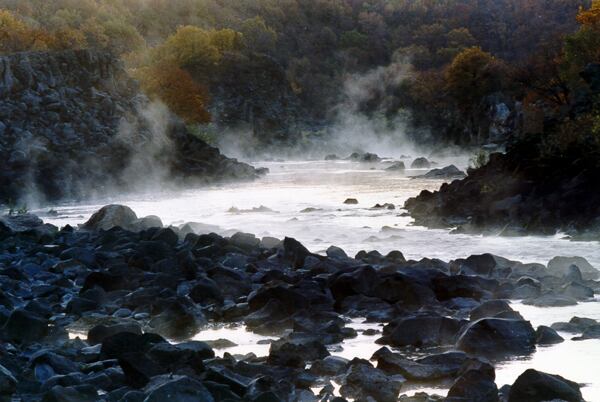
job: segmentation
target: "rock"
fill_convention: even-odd
[[[560,295],[553,292],[549,292],[536,298],[531,299],[527,299],[523,301],[524,304],[531,305],[539,307],[556,307],[577,305],[577,300],[570,296]]]
[[[133,231],[138,232],[149,229],[154,228],[162,228],[163,224],[162,220],[158,216],[152,215],[140,218],[134,221],[130,225]]]
[[[371,366],[366,362],[359,361],[351,365],[342,381],[340,393],[343,397],[358,400],[367,400],[371,398],[379,402],[396,402],[400,391],[405,380],[400,376],[389,377],[382,371]]]
[[[344,204],[351,205],[357,205],[359,203],[357,199],[353,198],[347,198],[344,202]]]
[[[570,282],[560,288],[560,291],[566,296],[573,298],[577,300],[584,300],[589,299],[594,297],[594,291],[592,288],[585,286],[580,283],[574,282]]]
[[[502,300],[490,300],[484,302],[470,312],[470,317],[471,321],[475,321],[482,318],[491,318],[497,316],[497,315],[507,311],[514,311],[506,301]]]
[[[456,380],[450,389],[444,402],[461,402],[466,401],[489,402],[498,402],[499,400],[497,387],[494,381],[494,376],[490,376],[486,373],[479,370],[468,370]]]
[[[146,390],[147,397],[142,402],[193,402],[197,401],[208,402],[214,402],[214,398],[202,383],[192,378],[184,376],[175,376],[167,379],[163,382],[161,381],[156,384],[150,383]]]
[[[567,282],[582,282],[583,280],[583,276],[580,269],[575,265],[570,265],[567,269],[567,270],[563,278]]]
[[[57,385],[45,393],[42,402],[96,402],[98,397],[96,390],[91,386],[72,386],[64,387],[60,385]]]
[[[337,155],[333,154],[329,154],[325,156],[324,160],[328,161],[332,161],[340,159]]]
[[[330,355],[329,353],[323,344],[317,341],[310,341],[306,342],[302,341],[292,341],[280,340],[271,343],[268,359],[268,363],[273,365],[304,368],[307,362],[313,361],[318,359],[322,359]]]
[[[561,400],[571,402],[581,402],[583,400],[579,385],[560,376],[545,373],[532,369],[528,369],[520,375],[511,387],[509,395],[508,402],[538,402],[556,400]]]
[[[394,163],[390,166],[385,169],[387,171],[404,171],[406,168],[404,162],[400,161],[401,162],[396,162]]]
[[[440,169],[434,169],[430,171],[424,175],[418,177],[428,179],[435,179],[439,180],[446,179],[461,179],[467,176],[464,172],[460,170],[454,165],[450,165]]]
[[[419,157],[414,160],[411,164],[411,169],[423,169],[427,168],[427,169],[431,167],[431,163],[424,157]]]
[[[572,317],[569,322],[562,322],[554,323],[550,326],[553,330],[574,333],[582,333],[587,329],[595,326],[600,325],[600,323],[594,319],[578,317]]]
[[[336,356],[328,356],[323,359],[319,360],[315,360],[312,364],[309,370],[311,374],[322,376],[333,376],[338,375],[346,371],[349,361],[344,358]]]
[[[256,238],[253,234],[238,232],[233,235],[230,239],[230,243],[239,248],[244,249],[253,249],[257,247],[260,243],[260,239]]]
[[[28,343],[41,341],[49,332],[49,324],[48,320],[32,312],[19,309],[17,309],[12,311],[5,324],[3,329],[9,339],[21,343]]]
[[[378,155],[371,153],[366,153],[362,154],[355,152],[350,155],[347,159],[357,162],[377,162],[381,161],[381,159]]]
[[[571,265],[578,267],[582,275],[584,280],[594,280],[600,278],[600,272],[595,268],[583,257],[568,257],[558,256],[551,259],[548,263],[548,272],[553,275],[562,277],[569,273]]]
[[[393,346],[401,347],[408,346],[423,347],[449,345],[454,343],[459,332],[464,324],[464,322],[447,317],[435,316],[416,316],[396,320],[385,326],[383,331],[384,335],[379,342],[388,343]]]
[[[349,258],[348,256],[343,249],[340,248],[335,246],[330,246],[326,251],[326,255],[330,258],[344,260]]]
[[[4,397],[12,395],[16,391],[17,385],[17,381],[13,375],[8,369],[1,365],[0,366],[0,400]]]
[[[299,242],[293,238],[285,237],[283,241],[284,258],[291,263],[293,268],[299,268],[303,267],[306,257],[311,255],[310,251]]]
[[[141,328],[139,324],[135,322],[128,322],[130,323],[125,323],[106,326],[107,325],[98,325],[90,329],[88,332],[87,340],[90,345],[94,345],[102,343],[107,337],[115,335],[124,332],[139,335],[143,334]]]
[[[103,207],[92,215],[88,221],[83,224],[83,228],[90,230],[108,230],[114,227],[120,227],[124,229],[131,228],[134,223],[138,218],[134,211],[127,207],[128,206],[112,204]]]
[[[490,357],[510,355],[511,354],[527,354],[535,351],[536,334],[530,323],[523,320],[492,318],[483,318],[468,325],[461,334],[456,344],[457,348],[466,352]]]
[[[227,339],[216,339],[218,340],[214,340],[204,341],[207,345],[214,349],[225,349],[233,347],[238,346],[237,344]]]
[[[450,376],[447,367],[434,364],[426,364],[414,361],[404,358],[401,354],[391,352],[388,348],[384,347],[375,352],[371,360],[377,360],[377,368],[382,370],[387,373],[394,374],[399,374],[409,380],[416,381],[432,381],[443,378]]]
[[[472,255],[466,259],[462,260],[462,259],[454,261],[455,268],[458,272],[457,273],[465,275],[477,275],[498,278],[505,278],[509,276],[511,272],[511,268],[515,263],[501,257],[487,253],[480,255]]]
[[[563,342],[564,340],[555,330],[549,327],[541,325],[537,328],[536,333],[536,340],[537,344],[542,345],[547,345],[559,343]]]

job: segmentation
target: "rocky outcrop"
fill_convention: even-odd
[[[559,160],[531,162],[537,157],[524,150],[515,149],[507,154],[492,154],[488,164],[478,169],[471,169],[466,179],[443,184],[437,192],[424,190],[417,197],[406,200],[405,207],[418,225],[430,227],[456,227],[458,232],[497,234],[509,236],[532,234],[553,234],[560,230],[576,236],[592,238],[600,231],[600,183],[597,179],[600,167],[597,161],[587,157],[583,153]]]
[[[0,201],[15,201],[34,192],[48,199],[92,196],[113,189],[130,188],[147,180],[194,181],[202,182],[227,179],[251,179],[258,173],[250,166],[225,157],[216,149],[190,134],[183,123],[164,108],[151,103],[139,90],[136,82],[129,77],[120,62],[112,54],[91,50],[72,50],[60,52],[35,52],[19,53],[0,57]]]

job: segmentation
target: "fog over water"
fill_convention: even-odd
[[[108,197],[89,204],[64,204],[35,211],[46,221],[58,225],[84,223],[95,210],[108,203],[128,204],[139,216],[158,215],[166,225],[179,225],[190,221],[219,226],[210,230],[225,234],[241,231],[253,233],[257,236],[293,237],[304,243],[312,252],[322,253],[331,245],[340,246],[351,256],[361,250],[378,250],[383,253],[396,249],[402,251],[406,258],[419,259],[424,257],[439,258],[446,261],[479,253],[489,252],[519,261],[547,263],[555,255],[586,257],[594,266],[600,266],[600,248],[596,242],[573,242],[562,239],[560,235],[549,237],[520,237],[516,238],[449,234],[449,230],[430,230],[420,227],[411,226],[412,218],[403,215],[402,206],[407,198],[417,195],[423,189],[436,190],[443,181],[408,178],[428,171],[407,169],[405,173],[384,171],[389,163],[362,164],[345,161],[290,161],[286,162],[254,162],[255,166],[268,167],[272,172],[258,181],[184,190],[174,193],[162,191],[160,185],[138,196]],[[452,162],[465,169],[467,160],[438,160],[440,167]],[[371,208],[377,204],[390,203],[396,205],[394,210]],[[347,205],[343,203],[346,198],[355,198],[360,202],[356,205]],[[52,207],[59,215],[47,214]],[[409,167],[411,159],[404,161]],[[234,207],[240,212],[230,212]]]
[[[428,171],[408,169],[404,172],[386,172],[389,162],[361,164],[344,161],[308,161],[258,162],[255,166],[268,167],[272,173],[252,183],[238,183],[199,189],[189,189],[176,193],[163,193],[159,187],[150,192],[135,196],[106,198],[91,204],[65,204],[52,207],[58,215],[47,215],[48,208],[36,212],[47,221],[59,225],[83,223],[93,212],[106,203],[120,203],[128,205],[140,216],[157,215],[167,224],[177,225],[193,221],[216,226],[206,228],[226,235],[239,231],[254,233],[258,236],[295,237],[314,252],[322,253],[331,245],[342,247],[350,256],[361,250],[378,250],[383,253],[397,248],[409,259],[438,258],[446,261],[479,253],[489,252],[519,261],[546,263],[556,255],[585,257],[593,266],[600,267],[600,248],[596,242],[571,242],[559,236],[508,238],[449,234],[449,230],[432,230],[411,226],[411,217],[402,216],[404,201],[425,189],[438,189],[442,181],[408,178]],[[567,341],[557,345],[542,347],[526,358],[517,358],[497,364],[497,385],[511,384],[527,367],[561,375],[571,380],[587,384],[582,390],[587,401],[600,400],[600,340],[570,341],[573,335],[560,333]],[[512,306],[536,327],[579,316],[600,319],[600,303],[596,301],[560,308],[537,308],[516,303]],[[210,340],[225,338],[234,341],[239,346],[218,352],[268,354],[269,345],[258,341],[271,338],[248,333],[243,327],[204,330],[193,339]],[[360,334],[357,338],[347,340],[331,352],[337,356],[368,358],[381,346],[373,342],[379,337]],[[379,324],[366,324],[355,320],[347,325],[358,329],[381,328]],[[424,387],[405,391],[427,391],[445,395],[447,388]],[[467,160],[437,160],[441,167],[453,162],[461,168],[466,168]],[[371,209],[377,203],[393,203],[397,209]],[[343,203],[346,198],[357,198],[358,205],[347,205]],[[404,161],[409,166],[412,158]]]

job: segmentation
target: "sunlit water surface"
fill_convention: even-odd
[[[342,247],[350,256],[361,250],[376,249],[383,253],[398,249],[408,258],[419,259],[423,257],[438,258],[446,261],[479,253],[489,252],[519,261],[546,263],[556,255],[585,257],[593,266],[600,267],[600,247],[595,242],[569,242],[560,236],[507,238],[449,234],[448,230],[432,230],[411,226],[411,219],[401,215],[404,201],[425,189],[438,189],[442,181],[409,178],[428,170],[408,170],[404,173],[385,172],[386,163],[360,164],[343,161],[297,161],[293,162],[258,162],[253,165],[269,168],[271,173],[255,182],[239,183],[173,192],[163,192],[159,189],[150,193],[102,199],[92,204],[67,204],[52,206],[57,215],[47,213],[50,207],[36,212],[46,221],[59,225],[84,223],[95,210],[108,203],[128,204],[139,216],[158,215],[165,224],[179,225],[190,221],[219,226],[219,233],[226,234],[241,231],[253,233],[258,236],[295,237],[314,252],[322,253],[331,245]],[[571,341],[572,334],[560,334],[567,339],[564,343],[548,347],[541,347],[531,356],[497,364],[497,382],[499,386],[512,383],[521,372],[530,367],[557,374],[586,385],[583,391],[587,401],[600,401],[600,340]],[[535,326],[568,320],[575,315],[600,319],[600,303],[594,301],[571,307],[555,308],[539,308],[517,304],[513,305]],[[268,339],[245,331],[243,327],[205,330],[195,337],[200,340],[229,339],[239,346],[223,350],[235,354],[254,353],[258,355],[268,355]],[[368,358],[381,346],[373,342],[378,336],[357,336],[332,350],[333,354],[349,358],[355,357]],[[363,324],[356,320],[348,325],[357,329],[378,328],[377,324]],[[377,204],[391,203],[397,206],[395,210],[372,209]],[[451,162],[464,169],[465,161],[440,161],[441,166]],[[343,203],[346,198],[357,198],[358,205],[347,205]],[[445,389],[423,388],[428,391],[444,395]],[[245,212],[262,206],[271,211]],[[232,206],[243,212],[229,212]],[[301,212],[309,207],[311,212]]]

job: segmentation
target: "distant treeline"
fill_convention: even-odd
[[[266,139],[289,132],[291,127],[325,125],[332,117],[332,107],[344,103],[344,83],[352,76],[395,63],[409,63],[413,66],[408,78],[362,100],[361,111],[367,114],[382,113],[391,119],[402,110],[409,110],[413,127],[429,129],[435,140],[467,144],[480,141],[487,136],[491,98],[557,107],[572,101],[571,97],[581,83],[579,73],[589,62],[598,61],[600,1],[579,0],[252,0],[0,0],[0,52],[91,47],[107,48],[121,55],[148,95],[159,98],[191,124],[249,125]]]

